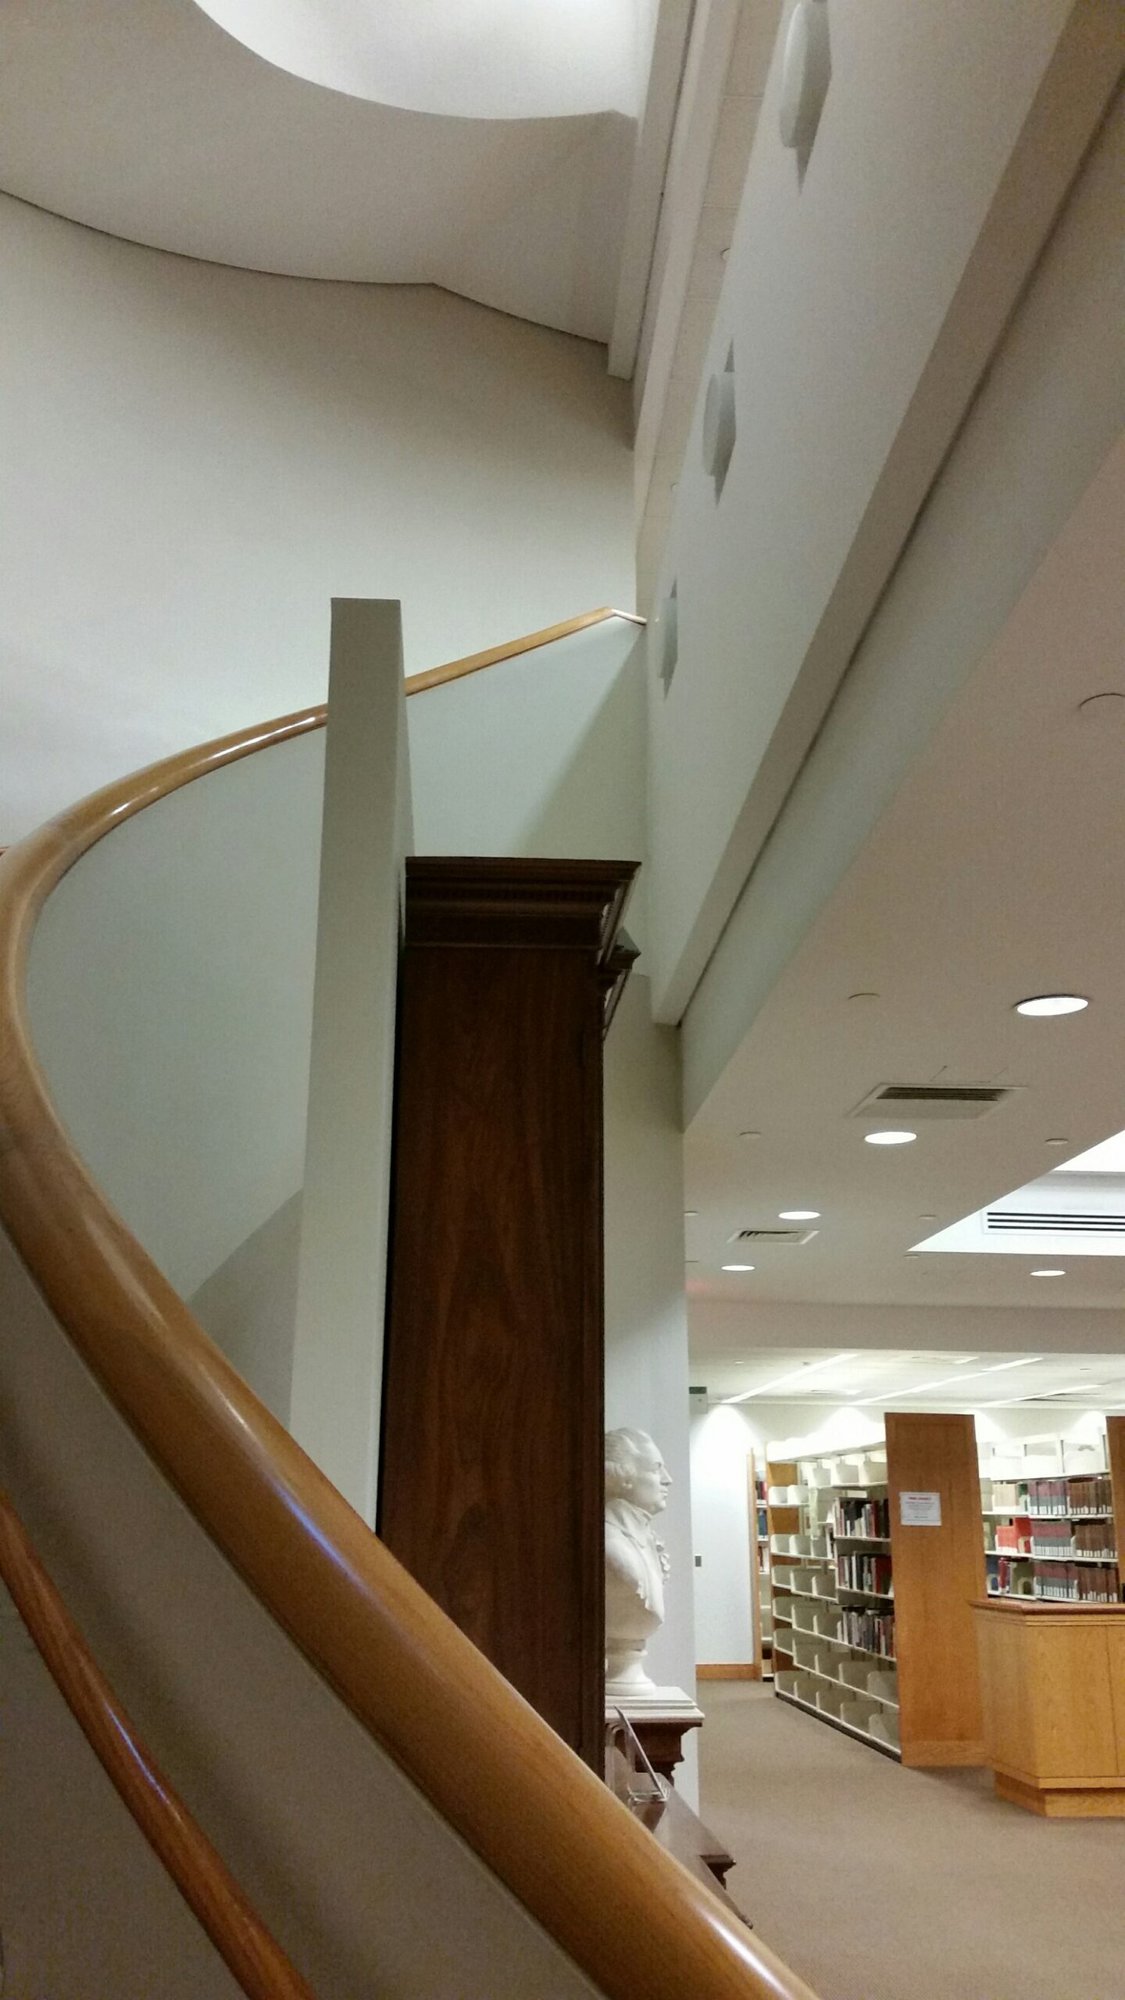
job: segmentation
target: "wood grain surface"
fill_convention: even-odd
[[[602,979],[634,863],[426,859],[407,862],[405,940],[400,991],[396,1133],[379,1527],[386,1545],[568,1744],[598,1771],[603,1761],[604,1582],[603,1530]]]
[[[974,1421],[969,1415],[888,1412],[885,1420],[890,1505],[896,1652],[898,1659],[902,1763],[912,1766],[970,1765],[983,1763],[983,1730],[977,1654],[970,1603],[985,1592],[984,1539]],[[904,1526],[901,1516],[903,1491],[938,1495],[940,1526]]]

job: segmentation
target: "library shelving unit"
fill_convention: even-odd
[[[1125,1419],[1109,1417],[1105,1438],[1092,1443],[1049,1434],[988,1444],[981,1447],[981,1486],[988,1596],[1028,1596],[1053,1602],[1112,1603],[1121,1602],[1121,1570],[1117,1540],[1115,1496],[1125,1501]]]
[[[773,1670],[772,1646],[773,1635],[770,1548],[767,1481],[764,1462],[760,1468],[755,1453],[750,1453],[748,1460],[750,1513],[752,1539],[757,1673],[760,1678],[772,1678]]]
[[[799,1559],[789,1546],[800,1530],[801,1512],[798,1487],[798,1468],[796,1462],[777,1460],[766,1463],[766,1527],[771,1603],[771,1642],[772,1672],[776,1690],[778,1673],[792,1672],[794,1635],[792,1594],[790,1576]]]
[[[783,1699],[909,1765],[978,1764],[983,1754],[977,1659],[970,1604],[984,1586],[983,1533],[972,1417],[887,1413],[885,1444],[789,1461],[771,1461],[768,1470],[774,1625],[775,1692]]]

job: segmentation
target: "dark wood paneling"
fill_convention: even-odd
[[[407,1568],[562,1736],[599,1768],[603,1722],[601,1048],[606,964],[629,870],[603,864],[418,862],[408,870],[407,927],[402,976],[391,1267],[379,1532]]]

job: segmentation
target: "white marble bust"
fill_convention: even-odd
[[[664,1621],[664,1579],[669,1569],[666,1554],[653,1529],[653,1517],[664,1509],[671,1480],[657,1446],[648,1434],[628,1427],[606,1433],[605,1446],[606,1696],[641,1694],[655,1687],[643,1665],[647,1642]]]

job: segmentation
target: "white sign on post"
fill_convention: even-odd
[[[900,1495],[900,1522],[902,1526],[940,1527],[942,1522],[940,1492],[903,1491]]]

